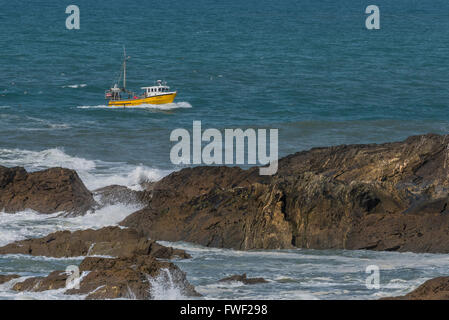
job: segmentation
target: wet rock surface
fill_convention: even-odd
[[[133,229],[126,229],[118,227],[106,227],[96,230],[83,230],[71,232],[69,231],[61,231],[50,234],[42,238],[30,239],[15,242],[0,248],[0,254],[24,254],[38,256],[43,256],[60,258],[63,257],[74,257],[98,255],[106,256],[121,257],[140,255],[147,255],[162,259],[183,258],[191,258],[185,251],[163,246],[159,244]]]
[[[260,176],[257,167],[247,170],[225,167],[199,167],[183,169],[168,176],[154,184],[151,198],[145,208],[127,217],[121,224],[136,229],[156,240],[186,241],[208,246],[246,250],[251,249],[274,249],[295,247],[321,249],[359,249],[424,252],[449,252],[449,136],[429,135],[409,137],[403,142],[361,145],[345,145],[323,148],[316,148],[291,155],[280,160],[278,173],[273,176]]]
[[[115,299],[119,298],[134,299],[151,299],[156,297],[158,291],[165,290],[177,291],[181,297],[200,296],[186,279],[186,275],[174,264],[165,260],[176,258],[186,259],[191,257],[185,251],[163,246],[144,236],[135,230],[116,227],[106,227],[98,230],[59,231],[42,238],[19,241],[0,248],[0,254],[25,254],[39,256],[58,257],[75,257],[86,256],[79,266],[80,278],[79,288],[66,285],[70,274],[64,271],[55,271],[46,276],[28,278],[13,285],[12,290],[20,292],[28,291],[37,292],[62,289],[65,294],[74,294],[84,296],[88,299]],[[0,283],[9,281],[19,276],[0,276]]]
[[[21,277],[18,275],[0,275],[0,284],[3,284],[12,280]]]
[[[76,287],[74,283],[69,284],[73,287],[65,291],[65,294],[72,295],[82,295],[89,299],[116,299],[120,298],[131,299],[150,299],[155,298],[158,290],[176,289],[182,297],[195,297],[200,296],[186,279],[185,273],[172,263],[164,261],[159,261],[151,256],[137,255],[128,257],[110,258],[88,257],[83,260],[79,267],[81,274],[79,288]],[[68,273],[61,271],[55,271],[46,277],[39,277],[29,278],[14,285],[13,290],[21,292],[23,291],[40,292],[48,290],[64,289],[67,288]]]
[[[396,297],[384,298],[381,300],[449,300],[449,277],[439,277],[427,281],[416,289],[409,293],[403,296]]]
[[[257,284],[264,283],[268,283],[268,281],[263,278],[247,278],[247,275],[245,274],[241,274],[243,275],[235,275],[221,279],[219,282],[241,282],[246,285]]]
[[[29,173],[22,167],[8,168],[0,166],[0,210],[9,213],[13,213],[27,209],[32,209],[39,213],[48,214],[59,212],[63,212],[69,215],[82,215],[95,208],[96,204],[91,193],[85,186],[75,171],[62,168],[53,168],[41,171]]]

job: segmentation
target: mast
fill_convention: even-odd
[[[123,72],[123,89],[126,90],[126,61],[127,59],[126,54],[126,50],[124,45],[124,55]]]

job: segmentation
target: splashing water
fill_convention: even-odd
[[[155,300],[177,300],[184,299],[188,298],[184,296],[180,287],[173,281],[173,276],[169,269],[163,268],[160,272],[158,276],[154,278],[148,276],[148,280],[150,284],[150,291],[151,297]]]
[[[133,106],[125,106],[127,107],[119,106],[109,106],[105,105],[89,106],[79,106],[76,108],[81,109],[125,109],[123,108],[130,109],[149,109],[164,110],[185,109],[192,108],[192,105],[188,102],[177,102],[173,103],[163,104],[158,105],[154,104],[144,104]]]

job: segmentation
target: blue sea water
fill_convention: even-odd
[[[33,170],[59,165],[76,169],[90,189],[116,183],[132,186],[144,179],[156,180],[178,167],[169,162],[170,132],[176,128],[191,129],[193,120],[201,120],[204,128],[278,128],[280,156],[313,147],[349,143],[367,143],[399,140],[411,135],[431,132],[447,133],[449,129],[449,5],[448,1],[380,0],[375,1],[345,0],[340,1],[282,0],[214,1],[210,0],[122,1],[38,1],[0,0],[0,165],[21,165]],[[118,78],[124,45],[130,58],[128,65],[128,87],[136,90],[158,79],[166,80],[178,93],[175,104],[131,109],[105,107],[104,92]],[[372,4],[379,5],[381,30],[365,29],[365,8]],[[67,30],[65,9],[71,3],[80,7],[80,30]],[[18,230],[19,237],[41,234],[23,226],[19,220],[6,219],[5,230]],[[4,239],[15,240],[16,233],[3,233]]]
[[[169,169],[170,132],[175,128],[191,128],[193,120],[201,120],[205,128],[263,127],[280,129],[280,151],[282,155],[315,146],[349,143],[381,142],[402,139],[409,135],[429,132],[444,133],[448,131],[449,75],[449,4],[445,1],[377,1],[381,14],[381,30],[366,30],[365,25],[367,1],[265,1],[176,1],[121,1],[95,2],[84,0],[75,1],[80,9],[80,30],[66,30],[65,25],[67,1],[12,1],[2,6],[0,13],[0,147],[38,151],[61,147],[67,154],[93,160],[116,161]],[[164,78],[179,94],[176,100],[180,107],[169,110],[114,110],[93,107],[105,105],[104,92],[118,77],[124,44],[131,59],[128,63],[128,87],[136,90]]]

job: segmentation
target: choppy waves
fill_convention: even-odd
[[[443,254],[427,254],[363,251],[329,250],[303,250],[305,249],[237,251],[226,249],[209,248],[185,243],[162,242],[162,244],[186,250],[192,255],[192,259],[175,261],[179,267],[186,272],[189,280],[206,299],[345,299],[377,299],[381,297],[403,295],[414,289],[428,279],[447,274],[447,265],[449,258]],[[253,285],[245,285],[239,282],[218,282],[219,279],[232,275],[246,273],[251,277],[264,277],[269,283]],[[380,270],[380,290],[374,290],[366,288],[366,279],[370,274],[366,272],[366,266],[377,265]]]
[[[152,168],[143,165],[137,166],[121,162],[107,162],[100,160],[91,160],[80,157],[68,155],[61,149],[55,148],[38,151],[34,151],[18,149],[6,149],[4,148],[0,150],[0,164],[6,166],[22,166],[31,171],[35,171],[55,167],[62,167],[76,170],[87,187],[92,190],[114,184],[123,185],[135,189],[139,189],[141,183],[147,182],[156,181],[167,175],[171,171]]]

